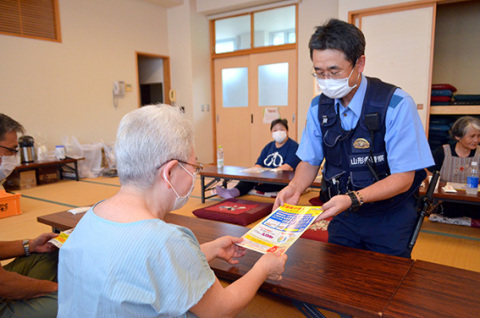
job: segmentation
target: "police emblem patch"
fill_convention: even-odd
[[[353,147],[357,149],[366,149],[370,148],[370,144],[366,139],[362,138],[359,138],[355,140],[353,144]]]

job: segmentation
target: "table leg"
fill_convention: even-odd
[[[326,318],[317,308],[316,306],[304,302],[293,300],[293,303],[297,308],[303,314],[308,318]],[[351,318],[352,316],[344,314],[338,313],[336,314],[339,314],[340,318]]]
[[[204,203],[205,203],[205,177],[201,175],[200,177],[201,181],[201,202]]]
[[[74,162],[76,181],[79,181],[79,177],[78,166],[78,161],[76,161]]]

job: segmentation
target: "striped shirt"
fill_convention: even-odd
[[[187,317],[193,315],[187,311],[196,304],[215,281],[215,276],[201,250],[198,242],[189,229],[167,223],[158,219],[145,220],[129,223],[117,223],[99,217],[94,213],[92,208],[86,213],[60,251],[58,274],[59,288],[59,306],[58,317]]]

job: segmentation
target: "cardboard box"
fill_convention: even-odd
[[[2,218],[10,216],[22,214],[20,207],[20,200],[21,194],[9,194],[2,190],[0,190],[0,218]]]
[[[37,170],[37,184],[39,185],[53,183],[57,182],[59,179],[59,172],[57,167],[55,166],[51,166],[49,167],[39,167]]]
[[[10,190],[20,190],[32,188],[37,185],[36,175],[35,170],[29,170],[25,171],[13,171],[11,175],[8,177],[3,185],[5,189]]]

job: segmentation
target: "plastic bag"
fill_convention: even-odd
[[[99,176],[102,171],[102,150],[103,146],[102,143],[94,143],[90,144],[85,144],[81,146],[83,153],[84,160],[80,160],[78,163],[79,170],[79,174],[80,178],[94,178]]]
[[[66,156],[69,158],[73,158],[78,159],[84,157],[84,155],[83,150],[81,145],[75,136],[71,136],[70,139],[68,136],[64,136],[62,140],[64,147],[65,145]]]

